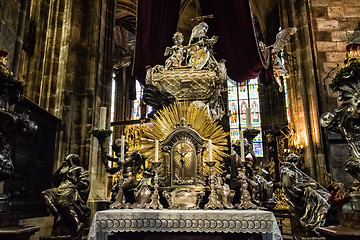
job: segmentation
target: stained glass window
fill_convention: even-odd
[[[131,118],[132,120],[136,120],[141,118],[141,105],[143,93],[143,88],[141,84],[136,79],[136,100],[134,100],[133,105],[132,113]],[[148,105],[146,105],[146,117],[152,111],[152,107]]]
[[[141,99],[143,92],[143,90],[139,82],[137,80],[136,82],[136,100],[134,100],[133,106],[132,115],[131,119],[133,120],[140,119],[141,117]]]
[[[112,79],[111,96],[111,101],[110,118],[110,122],[113,122],[115,117],[115,105],[116,95],[115,97],[116,89],[116,84],[115,75],[114,73]],[[112,138],[114,137],[112,133],[109,140],[111,144],[112,143],[114,139]],[[113,155],[113,152],[111,148],[109,148],[108,153],[111,155]],[[110,167],[112,167],[112,164],[109,160],[108,165]],[[113,126],[110,126],[110,130],[113,131]]]
[[[251,107],[252,128],[261,130],[260,132],[254,140],[254,149],[256,157],[262,157],[263,153],[261,127],[260,110],[258,90],[258,78],[254,79],[244,82],[240,84],[228,78],[228,92],[230,119],[230,136],[232,142],[239,140],[239,129],[246,130],[246,108]]]

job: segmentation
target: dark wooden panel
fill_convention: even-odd
[[[21,218],[37,217],[47,215],[46,207],[40,202],[40,192],[51,187],[51,178],[53,171],[53,167],[55,158],[57,129],[60,123],[60,120],[27,99],[24,99],[21,103],[16,106],[16,112],[24,112],[27,108],[30,112],[29,115],[30,119],[36,122],[38,126],[36,134],[29,136],[22,136],[18,135],[13,145],[13,158],[15,169],[15,174],[9,179],[5,181],[4,188],[4,193],[10,193],[12,197],[10,204],[10,212],[18,212]]]

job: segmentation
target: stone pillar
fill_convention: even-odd
[[[343,67],[343,62],[346,56],[345,47],[349,38],[353,33],[356,28],[359,28],[360,16],[360,1],[336,0],[312,0],[309,5],[311,12],[311,19],[314,35],[314,44],[317,51],[317,71],[319,78],[318,82],[319,86],[321,105],[321,113],[328,112],[332,112],[338,107],[337,97],[337,93],[332,92],[328,87],[338,71],[338,67]],[[349,153],[346,141],[338,134],[324,131],[323,139],[327,157],[327,163],[329,171],[337,180],[351,186],[352,178],[346,173],[343,165]]]
[[[108,0],[85,1],[79,0],[33,0],[30,7],[30,20],[36,25],[34,50],[32,54],[25,54],[22,72],[28,85],[27,92],[27,97],[51,113],[60,118],[62,122],[58,136],[58,146],[59,150],[54,168],[55,170],[63,158],[70,153],[76,153],[80,155],[84,167],[90,170],[92,185],[91,198],[103,199],[107,197],[106,185],[107,180],[103,164],[99,158],[98,143],[89,133],[92,127],[99,127],[99,114],[101,106],[106,106],[110,112],[112,64],[112,59],[114,15],[114,1]],[[109,117],[107,125],[109,128]]]
[[[319,118],[321,111],[321,103],[319,97],[319,79],[317,71],[317,59],[316,50],[314,45],[313,26],[311,20],[311,14],[308,0],[292,1],[281,0],[280,7],[281,24],[282,28],[291,27],[295,27],[298,29],[287,48],[287,52],[292,56],[290,63],[290,77],[288,81],[288,92],[290,103],[290,117],[295,129],[296,135],[294,143],[298,146],[303,145],[305,150],[304,163],[305,170],[310,176],[323,183],[324,177],[324,172],[326,169],[321,136],[321,130],[319,127]]]
[[[1,1],[0,4],[0,50],[8,51],[8,62],[9,66],[13,73],[16,78],[18,77],[19,67],[21,60],[21,53],[22,51],[24,38],[25,20],[28,13],[28,0],[15,0],[11,1]]]

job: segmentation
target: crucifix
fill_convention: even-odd
[[[184,145],[186,144],[182,143],[181,142],[181,146],[180,150],[178,149],[176,149],[176,152],[181,156],[180,160],[181,166],[181,178],[184,179],[185,179],[185,155],[191,151],[189,150],[185,151],[185,147]]]

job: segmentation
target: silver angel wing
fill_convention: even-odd
[[[292,27],[290,28],[286,28],[280,31],[276,36],[276,40],[274,44],[268,47],[272,47],[272,51],[273,53],[277,53],[281,51],[280,50],[284,48],[285,44],[290,40],[290,36],[294,34],[297,30],[297,28],[296,27]]]
[[[205,22],[201,22],[193,28],[192,31],[189,41],[189,46],[192,43],[193,39],[205,37],[208,30],[208,26]]]

